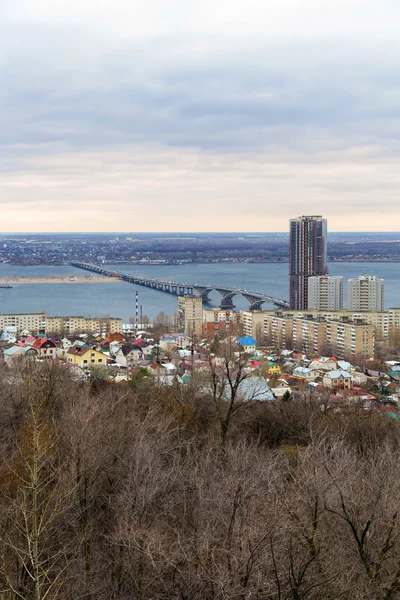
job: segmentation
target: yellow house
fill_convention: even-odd
[[[68,350],[67,357],[67,363],[68,363],[80,366],[82,368],[86,368],[94,366],[99,366],[106,365],[107,357],[103,353],[98,351],[91,347],[76,345],[78,346],[73,346]]]
[[[274,362],[269,362],[268,365],[268,374],[271,375],[275,375],[275,374],[279,375],[281,372],[281,370],[278,364]]]

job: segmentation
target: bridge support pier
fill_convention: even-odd
[[[226,310],[235,308],[235,306],[233,303],[232,299],[228,299],[230,300],[223,300],[220,305],[220,308],[224,310],[226,309]]]

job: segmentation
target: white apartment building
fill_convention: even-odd
[[[319,275],[321,276],[313,276],[308,278],[308,309],[320,310],[337,311],[343,309],[343,277],[337,276]]]
[[[384,311],[384,280],[376,278],[375,276],[363,275],[360,277],[348,280],[348,310],[353,311],[359,311],[363,312],[368,311]]]

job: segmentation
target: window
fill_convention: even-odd
[[[83,361],[84,364],[87,364],[88,362],[85,358]]]

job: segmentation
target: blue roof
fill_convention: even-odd
[[[256,343],[252,336],[242,337],[238,338],[238,341],[240,345],[245,346],[256,346]]]
[[[331,379],[346,378],[351,378],[351,376],[348,372],[341,370],[335,370],[333,371],[327,372],[325,376],[331,378]]]

